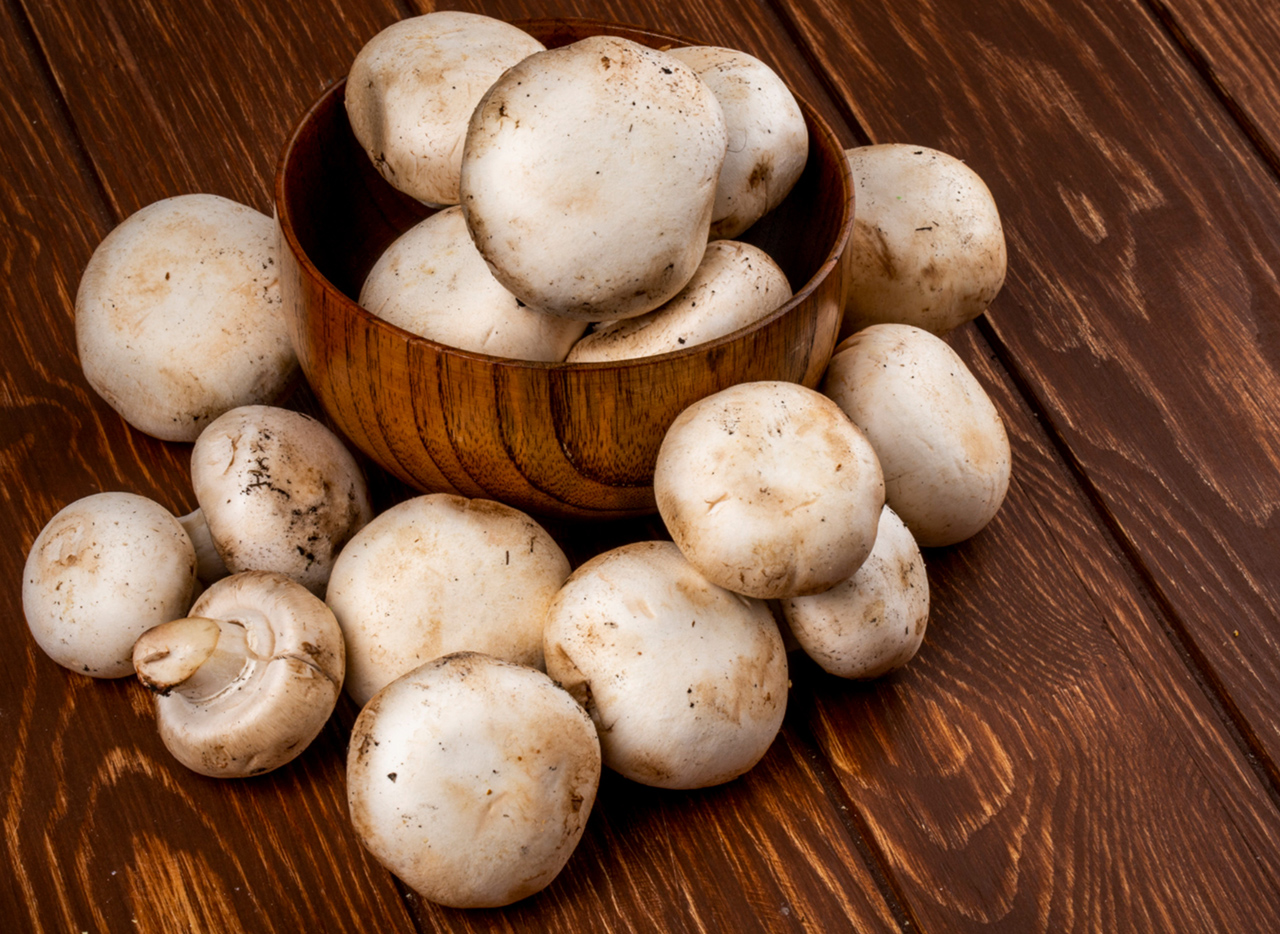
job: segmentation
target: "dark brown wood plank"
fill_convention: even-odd
[[[1228,4],[1216,0],[1146,0],[1152,9],[1187,53],[1274,169],[1280,173],[1280,60],[1273,51],[1280,45],[1280,7],[1265,0],[1237,0]]]
[[[1015,473],[1010,496],[992,526],[962,546],[927,551],[933,609],[924,647],[906,670],[874,689],[839,683],[815,670],[792,672],[798,686],[811,677],[809,715],[819,745],[831,758],[850,805],[870,829],[890,875],[921,929],[939,931],[1248,930],[1280,911],[1280,823],[1272,801],[1171,646],[1120,555],[1096,525],[1071,476],[973,328],[965,327],[953,341],[995,399],[1013,442]]]
[[[861,4],[856,11],[827,0],[797,0],[790,8],[838,91],[877,141],[901,140],[930,145],[963,156],[989,181],[1006,222],[1012,260],[1006,289],[986,317],[1003,354],[1048,417],[1101,506],[1147,574],[1155,597],[1168,607],[1177,638],[1265,762],[1273,782],[1280,776],[1280,634],[1273,624],[1280,606],[1280,531],[1271,515],[1280,496],[1280,446],[1272,414],[1280,403],[1280,247],[1269,219],[1280,213],[1280,192],[1269,170],[1145,6],[1005,0],[974,8],[952,0]]]
[[[11,754],[2,787],[6,873],[0,887],[0,915],[9,929],[27,931],[182,929],[295,931],[313,926],[320,906],[333,930],[413,930],[403,902],[386,874],[366,856],[348,829],[342,785],[345,729],[336,721],[295,766],[257,782],[219,784],[193,775],[175,763],[159,742],[147,695],[135,682],[98,682],[63,671],[38,652],[24,624],[20,595],[24,555],[44,522],[62,505],[95,491],[122,489],[146,494],[181,512],[191,504],[185,446],[159,444],[131,430],[85,386],[75,358],[72,303],[81,268],[115,219],[99,192],[21,15],[7,4],[0,8],[1,133],[7,143],[0,152],[0,216],[5,230],[1,289],[4,366],[0,444],[4,480],[0,516],[13,535],[1,554],[0,616],[6,649],[0,661],[0,739]]]
[[[29,7],[36,29],[104,189],[121,214],[175,191],[210,190],[262,207],[278,143],[328,78],[340,76],[359,45],[381,25],[369,20],[374,4],[352,4],[327,15],[342,26],[314,50],[295,36],[281,40],[270,31],[287,28],[265,4],[243,4],[215,17],[212,7],[104,4],[84,10]],[[821,930],[833,918],[847,919],[864,931],[889,931],[897,926],[835,805],[802,757],[783,738],[763,765],[745,781],[694,795],[665,795],[617,781],[608,781],[581,852],[550,890],[516,909],[490,914],[451,912],[420,904],[414,909],[423,929],[484,930],[499,924],[517,929],[704,930],[732,927],[748,930]],[[317,781],[314,793],[337,802],[342,796],[342,778],[334,773],[349,724],[331,726],[322,775],[296,775],[297,781]],[[230,788],[175,774],[170,783],[176,797],[197,810],[212,793],[246,808],[243,786]],[[293,826],[264,816],[247,823],[271,838],[292,836],[305,852],[314,829],[303,821]],[[212,891],[189,893],[192,916],[216,923],[223,897]],[[160,832],[147,842],[162,867],[209,857],[201,848],[180,859]],[[303,903],[297,892],[249,867],[245,882]],[[193,50],[182,36],[204,35],[216,28],[222,35],[215,47]],[[147,154],[159,143],[181,151],[163,164],[148,166]],[[89,61],[125,61],[125,72],[83,72]],[[349,874],[350,853],[334,852],[330,872]],[[138,743],[131,728],[123,734],[101,729],[126,750]],[[290,79],[261,101],[257,83],[280,82],[279,69]],[[151,920],[174,925],[182,910],[169,905]],[[109,862],[117,853],[112,845],[91,846],[92,858]],[[575,548],[588,552],[609,536],[591,532]],[[311,895],[317,903],[347,897],[338,889]],[[174,87],[174,73],[181,73],[190,95]],[[326,18],[309,9],[304,19],[312,25]],[[247,116],[240,108],[253,99],[256,112]],[[103,717],[119,717],[107,700]]]

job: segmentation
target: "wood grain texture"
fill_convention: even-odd
[[[798,0],[790,7],[847,106],[879,141],[903,140],[934,146],[965,158],[990,184],[1004,219],[1012,259],[1006,290],[986,317],[1003,355],[1049,418],[1089,486],[1170,613],[1175,635],[1277,780],[1280,739],[1280,634],[1274,625],[1280,605],[1280,530],[1272,516],[1280,495],[1280,443],[1272,414],[1280,404],[1280,244],[1266,218],[1280,213],[1280,191],[1268,169],[1146,7],[1137,2],[1105,5],[1009,0],[983,5],[980,12],[951,1],[860,4],[856,11],[825,0]]]
[[[0,884],[0,917],[37,930],[262,930],[308,928],[406,930],[980,930],[1265,930],[1280,911],[1277,809],[1163,628],[1163,601],[1127,563],[1041,428],[970,326],[955,341],[997,400],[1015,441],[1015,491],[993,527],[967,544],[929,554],[935,614],[923,653],[904,673],[870,687],[842,684],[800,663],[784,734],[760,766],[739,783],[688,795],[656,792],[611,777],[567,873],[537,898],[500,912],[456,913],[397,896],[390,877],[352,848],[345,831],[311,832],[342,808],[340,758],[353,713],[347,706],[296,767],[252,782],[217,784],[180,771],[161,749],[136,686],[88,682],[63,673],[35,651],[22,626],[16,584],[23,554],[0,549],[8,653],[1,664],[0,727],[21,752],[5,788],[5,845],[15,871]],[[119,214],[195,184],[265,208],[274,155],[288,125],[394,9],[375,0],[352,0],[316,13],[242,2],[214,11],[209,5],[103,2],[50,8],[28,3],[40,42],[26,41],[20,18],[1,38],[9,86],[0,125],[19,144],[1,153],[0,215],[20,233],[4,240],[7,302],[4,387],[6,479],[4,504],[26,547],[56,506],[116,479],[178,508],[186,501],[185,446],[154,443],[130,431],[84,387],[71,357],[69,297],[88,252]],[[820,52],[857,12],[842,8],[820,23],[800,7],[793,25],[760,2],[731,7],[699,0],[666,8],[611,2],[483,3],[477,8],[508,18],[548,15],[604,16],[756,51],[814,99],[848,145],[864,133],[841,114],[856,111],[879,134],[876,83],[843,109],[821,95],[822,80],[790,38],[795,24]],[[1012,266],[1023,269],[991,314],[1009,327],[1068,328],[1029,314],[1036,296],[1095,295],[1095,330],[1122,330],[1130,308],[1077,285],[1119,239],[1112,217],[1133,211],[1132,187],[1110,184],[1079,198],[1048,234],[1024,218],[1012,239]],[[1127,437],[1135,422],[1108,366],[1130,383],[1189,368],[1164,338],[1146,358],[1130,354],[1042,385],[1053,396],[1093,379],[1102,385],[1088,428],[1099,437]],[[1007,93],[947,104],[986,130],[1023,140],[1007,187],[1046,184],[1029,152],[1058,159],[1054,134],[1029,142],[1038,122],[1007,103]],[[1090,56],[1064,62],[1044,31],[1058,28],[1068,47],[1110,11],[1069,27],[1009,21],[1028,35],[1021,72],[1052,88],[1096,85]],[[872,10],[854,32],[934,51],[938,29],[964,31],[918,4],[899,15]],[[553,524],[576,561],[621,541],[662,533],[651,520],[599,527]],[[901,122],[937,118],[926,98],[963,80],[901,78]],[[1186,276],[1188,243],[1178,235],[1142,281]],[[987,40],[953,52],[949,74],[987,66],[1000,49]],[[1223,251],[1195,255],[1199,280],[1236,282]],[[1197,81],[1168,46],[1151,68],[1170,81]],[[1129,108],[1130,88],[1106,85],[1086,109]],[[1234,551],[1203,554],[1200,575],[1235,574]],[[1197,186],[1225,185],[1212,159],[1186,164]],[[1102,30],[1126,42],[1147,35],[1148,17]],[[1186,455],[1153,428],[1151,460]],[[158,161],[147,156],[160,138],[181,143],[181,155]],[[1140,177],[1131,154],[1110,151],[1126,180]],[[43,218],[35,207],[60,198],[69,220]],[[1193,408],[1222,401],[1220,384],[1192,397]],[[1260,666],[1255,692],[1276,691],[1271,671]],[[851,91],[857,71],[833,70],[836,86]],[[300,25],[291,37],[270,35],[275,19]],[[384,504],[406,493],[391,483],[378,484]],[[1123,474],[1128,448],[1100,465]],[[1195,545],[1170,541],[1174,567]],[[62,121],[55,88],[65,88],[71,121]],[[44,80],[39,57],[46,54],[56,80]],[[1076,237],[1076,217],[1100,239]],[[1155,211],[1176,233],[1181,219]],[[1044,90],[1028,78],[1027,98]]]
[[[1238,0],[1229,4],[1211,0],[1147,0],[1153,11],[1168,28],[1275,171],[1280,172],[1280,61],[1271,51],[1280,40],[1280,7],[1265,0]]]
[[[991,526],[959,547],[926,550],[933,605],[925,645],[905,671],[872,688],[841,683],[811,666],[798,666],[791,676],[812,706],[806,716],[860,819],[867,824],[914,924],[936,931],[1257,930],[1257,919],[1280,911],[1280,825],[1271,797],[1234,747],[1230,735],[1171,647],[1122,559],[1093,520],[1065,467],[972,328],[964,327],[951,339],[994,399],[1009,430],[1016,466],[1009,498]]]

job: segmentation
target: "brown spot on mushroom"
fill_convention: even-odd
[[[748,177],[748,185],[749,189],[753,189],[767,185],[772,177],[773,169],[771,156],[765,154],[756,164],[753,168]]]

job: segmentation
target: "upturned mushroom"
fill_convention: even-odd
[[[34,541],[25,564],[22,589],[23,611],[34,640],[49,657],[67,669],[99,678],[117,678],[133,674],[131,655],[134,642],[147,628],[186,614],[196,585],[196,554],[186,532],[169,511],[150,499],[132,493],[110,492],[91,495],[66,506],[45,525]]]
[[[679,293],[656,310],[637,317],[598,324],[569,350],[567,362],[594,362],[620,360],[675,351],[723,336],[761,319],[785,304],[793,295],[787,277],[767,253],[748,243],[719,239],[709,244],[694,276]]]
[[[670,542],[640,542],[609,551],[585,563],[571,576],[548,609],[545,633],[547,672],[583,705],[598,729],[605,765],[634,781],[663,788],[689,789],[727,782],[751,769],[763,756],[779,731],[785,711],[788,686],[786,653],[776,624],[766,604],[727,591],[706,580]]]
[[[365,846],[384,865],[426,899],[453,907],[501,907],[533,894],[552,882],[577,847],[595,799],[602,766],[595,726],[577,703],[545,674],[477,653],[459,653],[436,659],[405,674],[381,689],[361,712],[352,731],[347,764],[348,801],[353,827]]]
[[[510,358],[546,362],[562,361],[588,323],[540,313],[526,306],[496,280],[470,238],[461,209],[455,206],[432,215],[396,239],[372,267],[360,292],[359,303],[373,314],[415,334],[456,348]]]
[[[343,630],[348,650],[347,692],[363,706],[379,689],[405,672],[439,656],[460,651],[476,651],[535,668],[544,667],[542,631],[547,606],[569,573],[569,561],[550,535],[528,515],[500,503],[445,494],[430,494],[407,500],[382,513],[351,540],[335,563],[326,596]]]
[[[785,599],[780,603],[787,625],[800,647],[827,672],[847,679],[874,679],[911,661],[924,639],[929,613],[929,585],[922,556],[909,530],[887,505],[882,511],[875,543],[870,555],[852,576],[824,593]]]
[[[821,592],[851,575],[872,550],[885,493],[880,463],[866,437],[833,402],[813,390],[787,382],[764,381],[736,385],[699,401],[680,414],[665,435],[657,457],[653,486],[658,509],[676,544],[692,564],[713,583],[742,594],[767,599]]]
[[[349,539],[373,517],[363,472],[340,440],[319,422],[298,412],[267,406],[246,406],[228,411],[210,424],[197,440],[191,455],[192,484],[216,549],[229,571],[272,570],[289,575],[315,593],[322,593],[337,555]]]
[[[353,133],[382,176],[394,187],[433,207],[457,204],[463,143],[470,115],[485,92],[506,69],[545,47],[519,28],[486,16],[459,11],[438,11],[400,20],[378,33],[361,49],[350,70],[346,86],[345,104]]]
[[[631,317],[653,310],[678,292],[694,274],[706,245],[719,173],[725,157],[727,139],[723,115],[714,95],[689,67],[664,53],[618,37],[598,36],[529,56],[496,81],[475,109],[467,134],[461,174],[461,202],[473,240],[498,280],[524,303],[546,312],[587,321]]]
[[[185,766],[204,775],[221,778],[249,777],[275,769],[298,756],[321,730],[338,701],[344,672],[344,649],[339,626],[325,604],[299,584],[279,573],[249,571],[225,578],[212,585],[191,608],[191,616],[169,621],[141,634],[131,653],[139,679],[154,692],[158,730],[167,749]]]
[[[809,138],[804,116],[794,96],[774,70],[760,60],[744,52],[719,47],[689,46],[670,50],[669,54],[690,66],[715,95],[724,113],[728,134],[727,155],[719,177],[710,235],[714,239],[736,237],[783,201],[802,174],[808,155]]]
[[[822,392],[835,401],[866,434],[879,457],[885,476],[886,501],[922,546],[933,547],[955,544],[979,532],[997,514],[1010,482],[1011,452],[1005,429],[995,406],[958,354],[941,339],[924,330],[906,324],[881,324],[866,328],[838,345],[823,381]]]
[[[83,274],[76,297],[76,337],[80,360],[89,385],[135,428],[166,441],[193,441],[213,418],[236,406],[272,402],[285,392],[298,366],[280,309],[275,230],[271,217],[216,195],[192,194],[162,200],[137,211],[113,230],[96,249]]]
[[[993,196],[979,175],[957,158],[929,148],[902,144],[883,144],[846,150],[855,186],[857,210],[845,258],[851,281],[840,338],[876,323],[907,323],[940,335],[982,314],[1004,284],[1008,251]]]

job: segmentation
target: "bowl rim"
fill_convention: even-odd
[[[283,241],[304,273],[326,293],[327,297],[341,305],[350,306],[366,326],[383,329],[408,344],[428,347],[433,353],[466,358],[489,366],[556,372],[636,369],[661,361],[704,355],[772,324],[808,299],[830,275],[837,274],[853,228],[855,189],[844,146],[816,108],[792,90],[811,133],[824,141],[832,151],[841,153],[837,168],[846,194],[835,241],[813,274],[789,300],[766,316],[725,335],[665,353],[616,360],[584,362],[535,361],[491,355],[456,347],[411,332],[373,314],[335,285],[316,265],[299,242],[285,195],[287,169],[303,130],[334,96],[345,93],[346,75],[331,82],[295,123],[278,157],[273,189],[277,225]],[[579,17],[542,17],[509,21],[512,25],[525,30],[531,27],[621,30],[680,46],[703,45],[707,43],[638,26]]]

